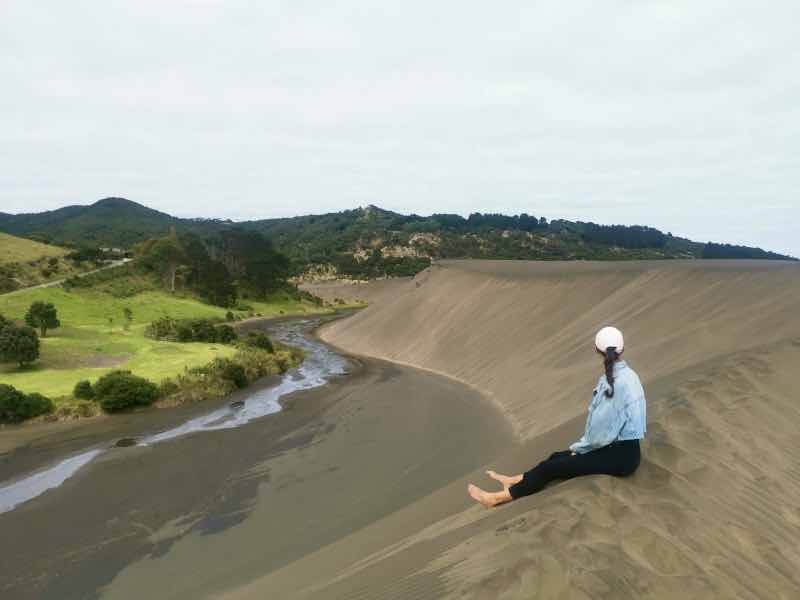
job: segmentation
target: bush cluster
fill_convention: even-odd
[[[218,324],[218,320],[201,318],[191,319],[175,319],[168,317],[163,317],[150,323],[145,331],[145,335],[153,339],[180,342],[200,342],[230,344],[234,342],[238,337],[235,330],[228,324]]]
[[[195,402],[222,397],[263,377],[283,373],[302,362],[304,354],[300,349],[283,349],[272,352],[248,345],[242,344],[236,354],[231,358],[216,359],[207,365],[188,370],[174,381],[166,378],[161,384],[160,389],[163,397],[175,404]]]
[[[256,331],[251,331],[244,340],[244,344],[250,346],[264,350],[270,353],[274,353],[274,346],[270,338],[264,332]]]
[[[0,423],[17,423],[40,415],[49,413],[53,410],[54,406],[51,400],[40,394],[36,393],[26,394],[9,385],[4,384],[0,384]]]
[[[129,371],[116,370],[103,376],[91,387],[94,398],[106,412],[115,412],[141,406],[150,406],[159,396],[158,387],[147,379],[134,375]]]
[[[244,368],[241,364],[234,362],[229,359],[217,359],[224,362],[221,368],[220,375],[223,379],[232,382],[239,389],[249,386],[249,382]]]
[[[256,345],[242,343],[233,358],[216,358],[206,365],[187,370],[175,379],[166,378],[158,386],[146,379],[121,370],[113,371],[103,376],[93,385],[85,380],[76,383],[73,394],[76,399],[85,403],[98,405],[106,412],[116,412],[137,407],[148,406],[159,399],[169,398],[171,402],[178,404],[222,397],[263,377],[282,373],[299,364],[305,358],[302,350],[295,348],[274,349],[267,335],[253,335]],[[261,347],[269,344],[270,350]]]
[[[86,400],[90,400],[94,399],[95,395],[91,383],[87,380],[82,380],[77,383],[74,388],[73,394],[76,399]]]

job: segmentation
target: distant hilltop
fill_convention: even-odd
[[[374,205],[328,214],[238,222],[227,220],[178,218],[124,198],[110,197],[88,205],[75,205],[41,213],[13,214],[0,213],[0,231],[48,243],[110,247],[129,247],[148,238],[163,235],[173,227],[177,232],[210,235],[221,230],[236,227],[259,231],[271,239],[277,249],[290,257],[295,275],[316,278],[370,278],[413,274],[427,267],[432,260],[451,258],[552,260],[601,260],[725,258],[792,260],[797,259],[758,248],[689,240],[646,226],[603,225],[590,222],[545,219],[524,213],[512,216],[490,213],[474,213],[466,217],[455,214],[405,215],[386,210]]]

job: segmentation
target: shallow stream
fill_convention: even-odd
[[[330,317],[310,317],[284,320],[268,324],[267,331],[272,338],[286,344],[302,348],[306,354],[305,360],[299,367],[284,374],[278,385],[257,391],[240,401],[234,402],[195,418],[190,419],[175,427],[136,438],[116,440],[102,446],[97,446],[65,458],[56,464],[9,482],[0,482],[0,513],[8,512],[21,505],[60,485],[99,456],[117,447],[156,444],[187,435],[238,427],[281,410],[280,399],[288,394],[321,386],[333,377],[347,372],[348,364],[347,360],[312,335],[311,331]]]

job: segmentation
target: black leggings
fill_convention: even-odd
[[[607,446],[582,454],[572,455],[570,451],[557,452],[524,474],[522,481],[510,487],[509,492],[514,499],[540,492],[550,481],[568,479],[583,475],[604,474],[616,476],[626,476],[632,474],[640,464],[640,451],[639,440],[615,441]]]

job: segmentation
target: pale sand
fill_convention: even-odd
[[[353,352],[405,363],[447,374],[475,386],[497,402],[523,439],[531,439],[563,421],[585,413],[587,394],[599,377],[592,336],[603,325],[612,323],[624,330],[629,350],[626,355],[646,383],[714,357],[800,335],[800,264],[747,261],[600,262],[444,261],[411,281],[399,283],[391,293],[382,289],[379,302],[349,319],[328,325],[322,337]]]
[[[800,470],[795,454],[800,442],[800,416],[795,383],[800,362],[800,266],[789,263],[696,262],[644,263],[550,263],[470,262],[443,263],[405,282],[381,282],[368,309],[326,328],[322,336],[343,348],[448,374],[485,393],[506,418],[506,425],[473,390],[438,377],[369,360],[363,373],[296,397],[279,418],[259,421],[233,435],[189,437],[139,454],[135,448],[98,463],[54,493],[0,519],[0,529],[15,543],[15,552],[4,555],[4,567],[23,581],[30,597],[86,597],[78,593],[106,583],[100,598],[673,598],[796,598],[800,589]],[[641,469],[630,479],[590,477],[555,485],[538,495],[492,511],[475,506],[466,495],[467,480],[492,488],[483,468],[517,473],[577,438],[600,367],[591,347],[594,330],[607,321],[619,324],[627,333],[629,362],[642,376],[649,398],[649,427]],[[164,461],[172,461],[183,478],[173,482]]]
[[[796,598],[800,590],[800,469],[795,453],[800,445],[800,406],[795,389],[800,352],[800,266],[792,264],[699,261],[690,263],[445,263],[383,295],[383,300],[348,320],[329,325],[322,337],[350,350],[414,364],[453,375],[485,391],[514,425],[524,445],[495,460],[497,470],[518,471],[577,435],[599,367],[590,347],[595,329],[608,321],[620,325],[627,335],[629,363],[642,375],[649,397],[649,429],[640,470],[631,478],[590,477],[555,485],[539,495],[490,512],[469,504],[462,481],[453,483],[358,532],[233,591],[226,598],[251,598],[280,593],[279,597],[438,598]],[[408,533],[402,541],[375,541],[400,528]]]

